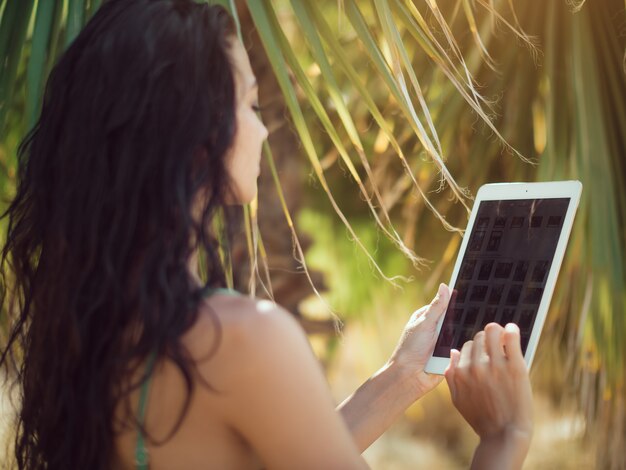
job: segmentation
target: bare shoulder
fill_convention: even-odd
[[[224,333],[229,335],[229,340],[246,342],[262,340],[268,336],[284,333],[296,333],[303,337],[303,332],[292,314],[274,302],[267,300],[252,298],[245,296],[234,296],[220,295],[207,300],[202,311],[203,315],[216,315],[224,326]]]
[[[198,318],[186,342],[195,358],[209,357],[208,360],[199,362],[199,369],[214,377],[217,375],[226,380],[235,379],[236,375],[242,376],[247,370],[267,364],[274,354],[281,355],[294,349],[309,352],[310,348],[304,332],[295,318],[288,311],[272,301],[241,296],[234,296],[217,294],[205,300],[201,306]]]
[[[224,348],[254,346],[272,339],[282,338],[284,334],[295,335],[301,338],[305,338],[304,332],[292,314],[274,302],[268,300],[252,298],[245,296],[216,295],[205,301],[200,310],[199,319],[203,327],[215,328],[216,319],[219,323],[223,336],[222,340]]]
[[[364,464],[344,422],[335,410],[335,405],[322,370],[300,325],[290,313],[273,302],[248,298],[217,295],[207,300],[202,307],[197,327],[196,347],[200,347],[204,338],[211,334],[217,345],[209,359],[198,362],[198,372],[218,390],[218,394],[208,393],[196,398],[199,408],[207,410],[227,428],[232,430],[250,446],[268,468],[363,468]]]

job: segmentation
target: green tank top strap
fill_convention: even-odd
[[[146,364],[146,377],[141,385],[138,410],[138,433],[135,452],[135,460],[137,470],[149,470],[149,459],[148,452],[145,445],[145,438],[141,428],[144,425],[150,382],[157,354],[154,350],[148,357]],[[204,296],[209,296],[216,293],[231,295],[241,295],[238,291],[228,288],[219,288],[205,287]]]
[[[216,287],[207,287],[205,291],[205,296],[209,296],[213,294],[218,293],[232,295],[242,295],[236,290],[228,288]]]
[[[138,470],[148,470],[149,466],[149,459],[147,450],[145,446],[144,435],[142,428],[144,423],[150,380],[157,354],[154,350],[149,356],[146,365],[146,377],[141,387],[138,410],[138,432],[135,456],[136,465]]]

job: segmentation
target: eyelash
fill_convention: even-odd
[[[253,106],[252,104],[252,110],[258,113],[259,112],[261,112],[261,108],[258,104],[254,104]]]

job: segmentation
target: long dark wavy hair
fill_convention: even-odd
[[[102,5],[54,67],[46,86],[40,119],[18,147],[17,194],[0,218],[9,217],[7,238],[1,254],[1,303],[10,324],[8,339],[0,348],[0,364],[13,373],[20,393],[15,452],[19,469],[109,469],[113,464],[115,433],[138,423],[130,414],[121,423],[116,420],[116,408],[144,379],[127,380],[151,352],[174,361],[186,379],[187,399],[176,429],[187,411],[194,384],[194,362],[181,342],[181,335],[194,324],[204,292],[189,275],[188,260],[195,247],[206,254],[206,286],[223,285],[224,273],[216,253],[216,236],[210,220],[225,204],[232,185],[225,168],[225,157],[235,135],[235,83],[228,49],[235,32],[231,16],[223,8],[187,0],[109,0]],[[196,200],[201,201],[201,217],[193,216]]]

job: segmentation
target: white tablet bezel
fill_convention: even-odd
[[[572,227],[575,214],[579,203],[582,190],[582,185],[580,181],[559,181],[555,182],[523,183],[499,183],[485,184],[479,190],[470,217],[465,234],[471,234],[480,203],[484,201],[501,200],[564,198],[570,198],[570,203],[567,210],[551,267],[549,271],[543,295],[537,311],[536,317],[525,354],[525,360],[528,368],[532,363],[537,345],[545,320]],[[426,373],[443,374],[449,363],[449,357],[431,356],[425,368]],[[469,236],[464,236],[462,242],[449,285],[454,286],[468,242]],[[438,337],[444,320],[443,316],[439,321],[437,327],[437,337]]]

